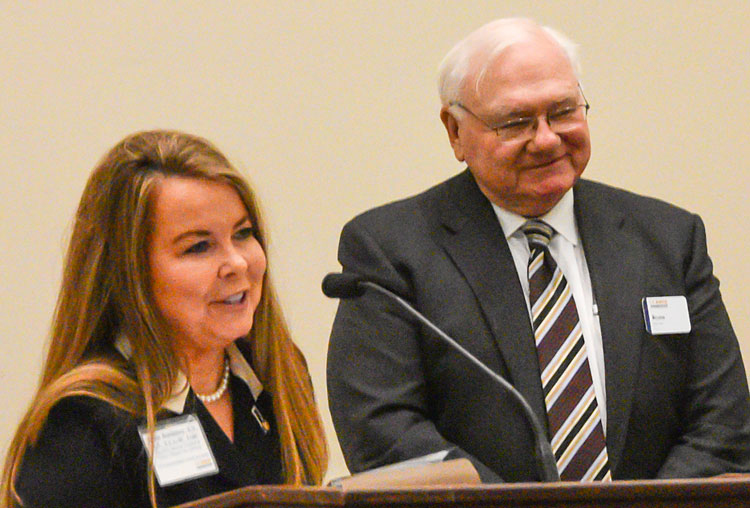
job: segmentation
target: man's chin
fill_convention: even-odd
[[[528,180],[515,182],[514,186],[495,188],[488,188],[481,185],[481,181],[478,182],[480,189],[490,201],[507,210],[525,217],[537,217],[545,214],[555,206],[575,183],[579,176],[568,171],[550,175],[535,181]]]
[[[576,183],[579,177],[575,172],[568,170],[549,174],[532,184],[533,188],[530,194],[540,200],[546,201],[551,199],[554,200],[556,196],[558,200]]]
[[[534,218],[539,217],[545,214],[551,210],[557,203],[562,196],[554,200],[545,201],[537,200],[524,207],[524,211],[521,215],[527,218]]]
[[[526,201],[524,208],[529,213],[522,213],[526,217],[537,217],[545,214],[551,210],[564,196],[577,180],[574,179],[572,183],[566,183],[562,185],[550,186],[535,190]]]

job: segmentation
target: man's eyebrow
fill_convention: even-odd
[[[511,107],[501,108],[491,114],[490,117],[499,120],[511,119],[521,117],[529,116],[534,114],[533,108],[524,106],[517,107]],[[553,109],[560,106],[570,104],[577,103],[578,98],[574,95],[570,95],[550,102],[547,106],[547,110]]]

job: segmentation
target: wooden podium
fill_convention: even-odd
[[[366,490],[343,490],[334,488],[247,487],[183,505],[178,508],[296,508],[371,507],[446,508],[450,507],[473,508],[600,508],[604,507],[619,508],[733,508],[750,507],[750,476],[729,476],[710,479],[629,481],[589,484],[564,482],[551,484],[533,483],[449,487],[445,486],[416,488]]]

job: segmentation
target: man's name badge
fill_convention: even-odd
[[[685,334],[691,332],[691,326],[686,297],[682,296],[661,296],[643,298],[642,303],[645,325],[647,331],[652,335],[675,334]]]
[[[153,458],[154,471],[158,482],[162,487],[217,473],[219,469],[199,420],[195,415],[191,414],[169,419],[157,423],[154,435]],[[145,424],[138,427],[138,431],[146,449],[150,455],[149,436]]]

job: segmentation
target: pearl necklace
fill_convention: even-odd
[[[212,393],[207,395],[203,395],[199,394],[194,390],[195,395],[201,402],[205,404],[214,402],[220,399],[228,387],[229,382],[230,368],[229,361],[225,356],[224,363],[224,371],[222,380],[219,386],[216,391]]]

